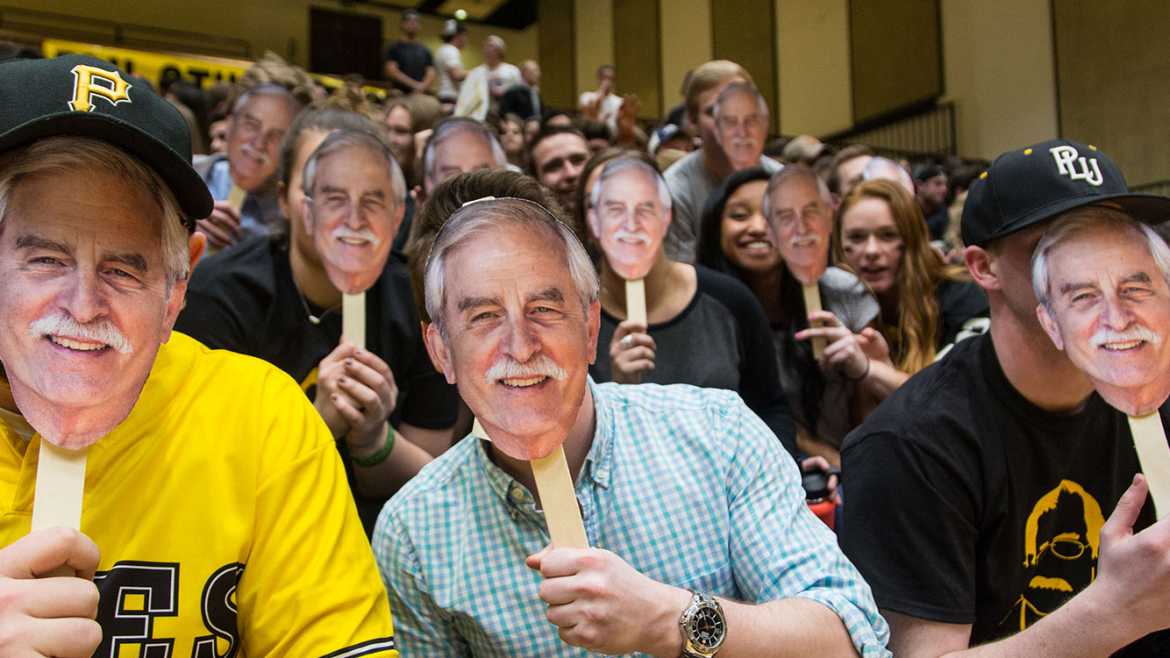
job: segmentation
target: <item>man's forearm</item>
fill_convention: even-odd
[[[789,598],[756,605],[737,602],[719,598],[726,621],[727,639],[718,653],[720,658],[826,656],[856,656],[857,652],[840,617],[828,607],[809,599]],[[655,638],[653,645],[644,648],[657,656],[674,658],[680,655],[683,645],[682,633],[678,622],[691,594],[678,588],[673,589],[680,595],[664,600],[664,606],[652,614],[647,636]]]
[[[390,78],[394,81],[411,88],[418,84],[418,81],[412,78],[401,71],[393,61],[388,61],[386,67],[386,72]]]
[[[1088,589],[1071,599],[1067,603],[1026,630],[997,642],[945,654],[949,657],[978,658],[1003,657],[1034,658],[1038,656],[1061,656],[1065,658],[1093,657],[1110,655],[1140,637],[1143,633],[1126,628],[1125,621],[1113,610],[1098,604],[1092,590]],[[908,655],[928,655],[919,651]]]
[[[424,92],[430,89],[434,82],[436,77],[436,73],[433,66],[428,66],[424,75],[424,77],[418,85],[417,89]]]

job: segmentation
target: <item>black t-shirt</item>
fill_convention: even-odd
[[[384,58],[385,61],[395,61],[400,71],[409,77],[420,82],[425,76],[427,67],[434,65],[431,51],[425,46],[417,42],[395,41],[387,48]],[[394,80],[394,87],[406,92],[415,91]]]
[[[795,438],[793,421],[780,384],[776,357],[766,316],[752,292],[735,278],[696,265],[697,291],[686,308],[670,321],[649,326],[648,332],[656,344],[655,368],[643,375],[642,382],[662,384],[690,384],[696,386],[737,391],[747,404],[769,427],[791,454],[795,454]],[[603,311],[596,360],[589,372],[597,382],[613,381],[609,347],[620,320]]]
[[[322,317],[319,326],[310,322],[291,275],[287,238],[251,239],[203,260],[193,273],[187,294],[187,303],[175,327],[212,348],[225,349],[261,358],[288,373],[313,397],[318,365],[339,343],[341,334],[341,309],[328,311],[310,306],[311,313]],[[420,428],[437,429],[449,427],[455,422],[458,394],[434,368],[426,352],[413,300],[408,270],[400,255],[392,254],[382,275],[367,293],[367,348],[389,365],[399,392],[391,424],[406,423]],[[369,533],[384,500],[367,500],[357,495],[358,508]],[[340,451],[346,456],[344,440],[338,442]],[[349,460],[345,459],[348,471],[352,470]]]
[[[1031,404],[1006,380],[989,334],[959,342],[946,358],[915,375],[847,437],[842,454],[847,496],[839,542],[871,586],[880,608],[932,621],[972,625],[972,645],[1000,639],[1026,628],[1088,585],[1095,575],[1100,528],[1139,469],[1126,418],[1093,393],[1079,411],[1069,414],[1049,413]],[[1121,655],[1170,656],[1170,634],[1162,631],[1131,645]],[[1137,525],[1141,529],[1153,522],[1153,506],[1148,500]],[[1170,407],[1162,407],[1164,423]]]

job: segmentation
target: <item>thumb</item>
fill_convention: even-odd
[[[547,545],[538,552],[527,557],[525,563],[527,567],[539,572],[541,568],[541,564],[544,558],[553,548],[551,544]]]
[[[1106,522],[1102,529],[1102,536],[1117,538],[1132,535],[1134,525],[1138,518],[1148,493],[1148,484],[1144,476],[1138,472],[1135,476],[1132,484],[1124,493],[1118,502],[1115,509]]]
[[[38,578],[51,574],[63,567],[81,577],[92,579],[99,562],[99,551],[93,541],[76,530],[59,527],[54,527],[30,533],[0,551],[0,576],[18,579]]]

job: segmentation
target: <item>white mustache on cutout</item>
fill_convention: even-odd
[[[76,339],[105,344],[119,353],[128,354],[133,351],[131,344],[112,322],[106,320],[85,324],[81,324],[64,312],[58,313],[40,318],[29,324],[29,334],[35,338],[46,336],[69,339]]]
[[[546,377],[559,381],[567,377],[566,372],[548,357],[540,353],[524,364],[509,357],[503,357],[496,361],[488,370],[485,375],[486,383],[493,384],[505,379],[519,379],[537,377]]]

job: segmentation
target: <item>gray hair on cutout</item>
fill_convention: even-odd
[[[729,84],[720,92],[713,106],[713,117],[717,119],[720,115],[722,105],[728,100],[734,96],[741,95],[748,95],[755,98],[759,112],[765,117],[769,116],[769,109],[766,100],[756,86],[747,82],[737,81]]]
[[[168,291],[176,283],[187,278],[190,272],[189,235],[182,221],[182,211],[171,189],[155,171],[124,151],[106,142],[90,138],[71,136],[57,136],[43,139],[26,146],[0,155],[0,232],[8,212],[12,193],[21,179],[45,173],[83,170],[102,171],[113,174],[132,186],[144,189],[160,208],[158,218],[162,250],[162,257]]]
[[[470,133],[481,138],[484,142],[488,143],[498,167],[503,167],[507,165],[507,157],[497,138],[487,126],[480,122],[466,117],[452,117],[440,121],[434,128],[425,145],[423,156],[423,165],[424,179],[430,183],[434,183],[435,173],[433,169],[435,162],[435,150],[446,140],[459,134]]]
[[[454,252],[477,237],[498,233],[500,228],[510,226],[534,228],[545,232],[546,236],[559,240],[565,259],[566,266],[575,285],[583,309],[587,309],[599,296],[599,279],[587,252],[570,228],[537,203],[519,198],[487,198],[466,203],[450,217],[436,236],[426,263],[424,278],[425,308],[445,341],[447,337],[447,325],[445,317],[446,297],[446,262]]]
[[[655,182],[663,211],[669,211],[672,207],[672,198],[661,174],[653,167],[647,163],[637,158],[627,157],[620,157],[606,163],[590,191],[590,199],[594,209],[599,205],[603,187],[607,180],[624,172],[631,171],[642,174]]]
[[[340,129],[331,132],[318,146],[309,157],[304,166],[302,181],[302,193],[311,199],[320,160],[324,157],[350,148],[365,148],[381,156],[385,161],[391,180],[395,207],[401,206],[405,202],[406,184],[402,170],[393,156],[388,144],[378,134],[364,130]]]
[[[1051,304],[1049,259],[1053,250],[1062,243],[1086,231],[1104,228],[1127,232],[1134,237],[1144,239],[1147,248],[1166,282],[1170,286],[1170,247],[1150,226],[1139,222],[1120,210],[1100,205],[1093,205],[1072,210],[1052,224],[1045,232],[1033,253],[1031,263],[1032,285],[1036,300],[1052,314],[1053,309]]]

